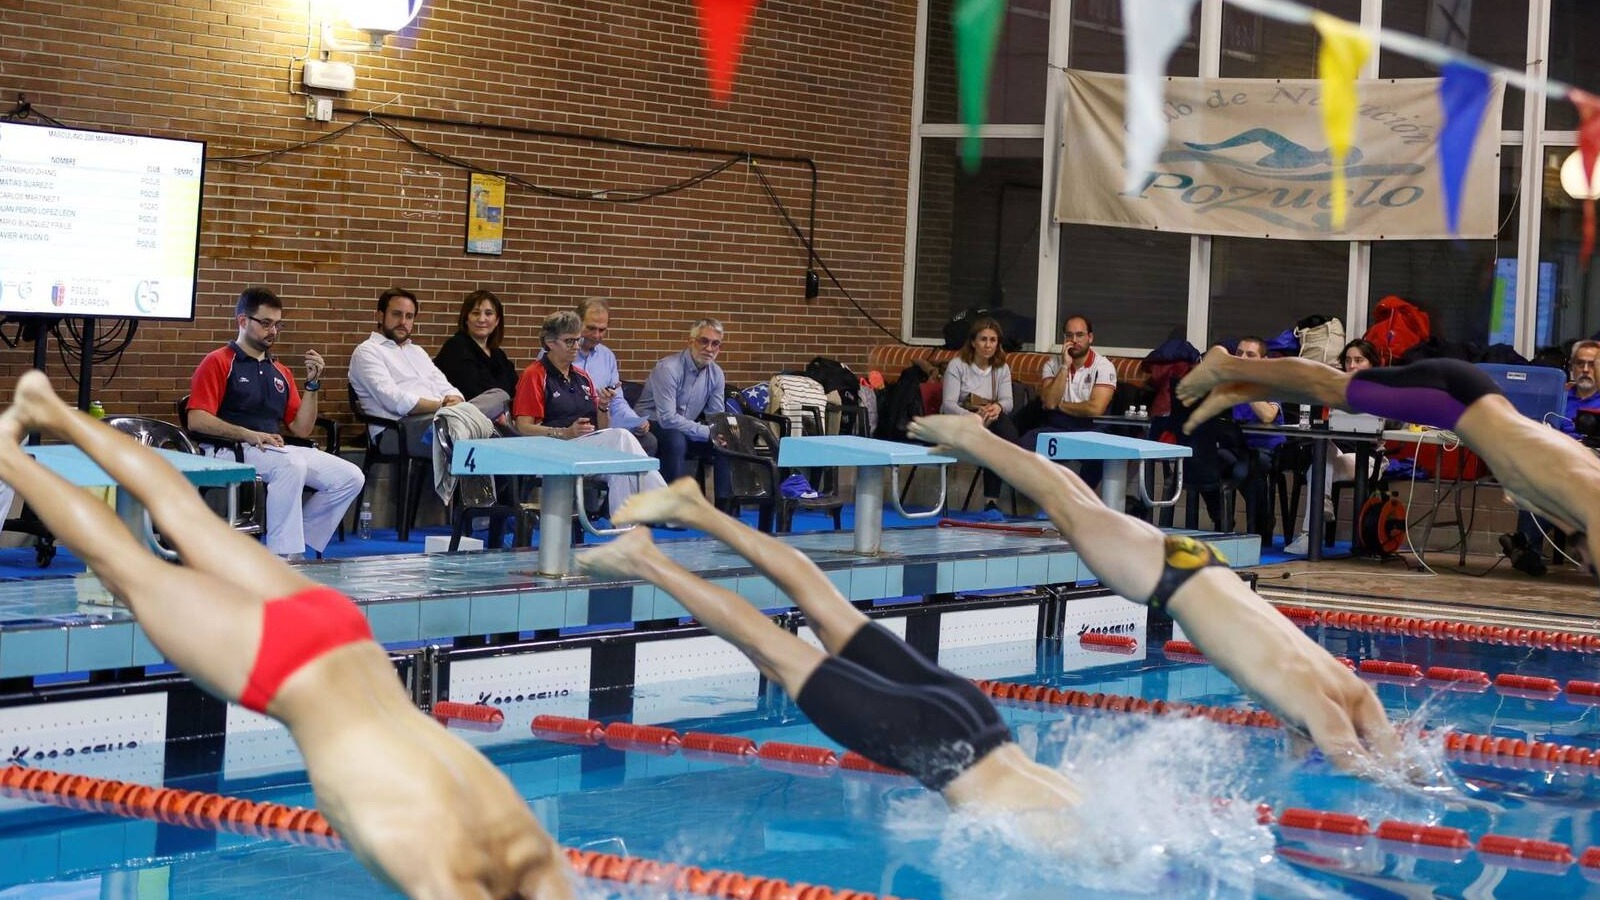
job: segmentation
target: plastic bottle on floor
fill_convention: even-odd
[[[363,500],[358,519],[357,537],[361,540],[370,540],[372,536],[372,527],[373,513],[370,500]]]

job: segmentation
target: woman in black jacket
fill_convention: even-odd
[[[510,396],[514,394],[518,376],[518,369],[500,347],[505,330],[502,301],[489,290],[480,289],[470,293],[464,298],[458,317],[458,331],[444,343],[435,359],[435,363],[451,384],[466,397],[475,397],[488,390],[498,388]]]

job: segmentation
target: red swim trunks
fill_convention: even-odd
[[[263,607],[262,636],[255,663],[239,702],[243,707],[262,713],[287,679],[306,664],[332,650],[350,643],[372,639],[372,632],[360,608],[347,597],[334,589],[319,585],[289,596],[269,601]]]

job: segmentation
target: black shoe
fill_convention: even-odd
[[[1533,549],[1523,534],[1500,534],[1499,542],[1503,552],[1517,570],[1534,577],[1540,577],[1546,574],[1547,567],[1540,554]]]

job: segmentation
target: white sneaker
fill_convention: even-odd
[[[1306,532],[1302,532],[1293,540],[1283,547],[1283,552],[1290,555],[1307,556],[1309,551],[1309,534]]]

